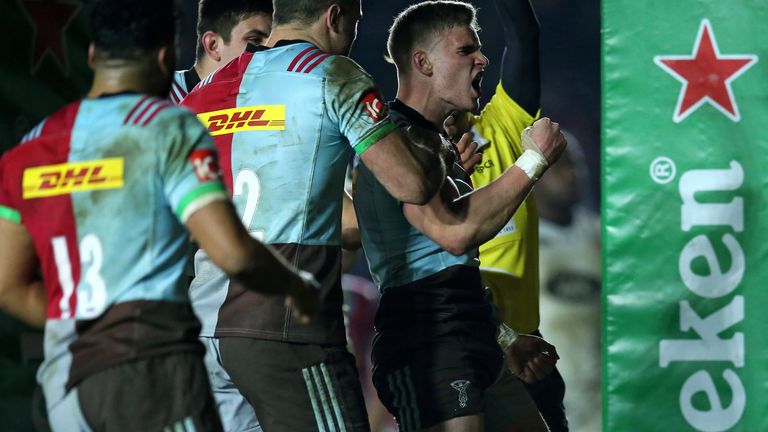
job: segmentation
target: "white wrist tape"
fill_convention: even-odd
[[[503,323],[499,325],[499,331],[497,337],[497,342],[502,349],[502,350],[506,350],[509,346],[513,344],[517,338],[518,338],[519,334],[508,326]]]
[[[534,150],[526,149],[514,164],[524,171],[529,178],[534,181],[538,180],[548,165],[547,160],[539,153]]]

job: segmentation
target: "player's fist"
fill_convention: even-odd
[[[528,383],[533,383],[542,379],[552,372],[559,357],[554,346],[537,336],[521,334],[515,340],[504,352],[507,365],[512,373],[516,375],[524,381]]]
[[[294,317],[307,324],[313,317],[317,309],[323,298],[320,285],[311,273],[299,269],[298,273],[293,273],[294,277],[291,277],[288,284],[286,293],[285,306],[292,310]]]
[[[566,147],[567,143],[561,131],[558,123],[551,121],[548,117],[543,117],[524,130],[521,136],[524,150],[534,150],[546,159],[548,165],[552,165],[560,156]]]

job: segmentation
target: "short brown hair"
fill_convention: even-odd
[[[321,13],[334,4],[338,4],[344,13],[356,8],[360,8],[360,0],[274,0],[274,14],[273,25],[281,25],[291,23],[309,24],[317,20]]]
[[[476,17],[476,10],[473,5],[461,1],[449,0],[437,0],[433,1],[426,1],[410,6],[396,16],[394,21],[389,30],[387,45],[388,54],[391,61],[395,63],[399,71],[404,72],[410,69],[410,55],[413,48],[419,43],[430,38],[438,36],[444,29],[460,26],[468,26],[475,31],[479,30]]]

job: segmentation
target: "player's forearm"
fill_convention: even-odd
[[[457,209],[457,211],[465,214],[465,222],[460,226],[463,248],[469,250],[478,247],[493,238],[510,219],[531,191],[534,183],[518,166],[512,166],[493,182],[471,193],[458,198],[453,204]]]
[[[21,285],[13,287],[6,287],[0,288],[0,308],[10,315],[30,325],[40,328],[44,327],[46,319],[46,294],[42,281],[35,281],[25,285]]]
[[[224,269],[230,278],[237,281],[245,287],[264,294],[272,294],[277,295],[286,294],[286,288],[291,280],[298,278],[287,261],[269,246],[250,238],[243,240],[244,244],[238,256],[232,257],[232,261],[228,269]]]

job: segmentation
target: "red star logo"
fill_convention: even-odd
[[[66,74],[68,71],[68,62],[66,52],[65,31],[82,6],[78,4],[62,3],[52,0],[19,0],[19,4],[33,26],[34,38],[30,69],[33,72],[37,70],[46,54],[50,54]]]
[[[683,84],[680,93],[673,118],[674,122],[679,123],[707,102],[736,123],[740,120],[740,115],[731,86],[732,81],[738,77],[758,61],[757,55],[741,54],[721,55],[709,19],[702,19],[691,56],[679,55],[670,55],[656,56],[653,61],[663,69]]]

